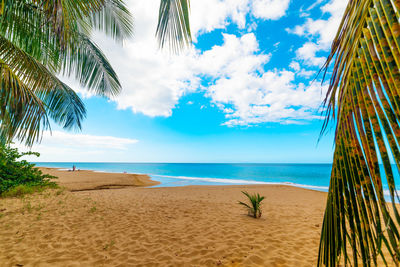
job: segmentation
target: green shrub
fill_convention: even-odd
[[[19,196],[28,193],[32,193],[37,191],[44,187],[54,187],[57,185],[50,180],[56,178],[56,177],[42,173],[42,171],[35,167],[35,165],[24,160],[20,160],[21,157],[27,155],[34,155],[39,156],[39,154],[35,152],[31,152],[19,153],[17,149],[0,143],[0,196]]]
[[[260,206],[265,197],[258,194],[249,194],[248,192],[242,191],[243,194],[246,195],[249,200],[250,204],[250,205],[246,203],[240,201],[237,203],[244,206],[248,209],[248,213],[250,217],[251,216],[255,218],[260,218],[262,214],[262,212]]]

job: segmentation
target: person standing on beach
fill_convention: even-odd
[[[73,164],[72,171],[75,171],[76,170],[76,166],[74,165]]]

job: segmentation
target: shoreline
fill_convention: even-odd
[[[117,172],[101,170],[86,169],[82,169],[79,171],[84,171],[102,174],[108,174],[115,175],[119,174],[124,175],[128,175],[141,176],[146,177],[149,181],[149,183],[145,185],[141,185],[139,186],[158,187],[175,187],[198,186],[229,186],[236,185],[240,186],[253,185],[273,185],[279,186],[279,185],[292,187],[306,189],[319,192],[323,192],[327,193],[329,189],[329,186],[312,185],[306,184],[302,184],[290,182],[266,182],[250,180],[221,178],[201,177],[177,176],[167,175],[153,174],[125,172]],[[184,180],[195,181],[203,182],[205,184],[187,184],[181,185],[178,183],[174,183],[174,185],[169,185],[172,183],[165,183],[161,181],[157,180],[157,177],[164,179]],[[46,167],[42,166],[36,168],[43,169],[47,169],[64,172],[70,170],[70,169],[59,167]],[[387,202],[391,204],[390,193],[388,189],[384,189],[384,195]],[[400,196],[400,187],[397,191]],[[396,198],[394,203],[399,204]],[[136,184],[131,186],[137,186]]]
[[[290,182],[267,182],[250,180],[236,179],[205,177],[174,176],[170,175],[152,174],[141,173],[123,172],[87,169],[81,169],[78,171],[84,171],[102,174],[102,173],[107,174],[115,175],[116,174],[142,176],[147,176],[149,180],[158,183],[156,184],[150,184],[146,186],[169,187],[196,186],[226,186],[237,185],[241,186],[248,185],[278,185],[289,186],[298,188],[302,188],[312,190],[320,192],[327,192],[329,187],[325,186],[301,184]],[[207,184],[173,185],[174,186],[169,185],[157,180],[157,176],[162,179],[167,178],[179,180],[185,180],[205,182]],[[72,172],[71,169],[64,168],[58,167],[47,167],[41,166],[36,168],[45,170],[46,169],[63,172]]]
[[[96,175],[96,180],[99,176],[97,174],[102,174],[106,176],[111,180],[120,175],[126,176],[128,180],[132,177],[129,176],[137,177],[141,177],[140,183],[135,183],[137,180],[130,185],[123,184],[119,185],[117,180],[113,186],[113,181],[107,181],[107,185],[104,187],[95,188],[97,187],[92,185],[93,189],[69,190],[73,192],[80,191],[100,190],[113,189],[121,189],[127,187],[143,187],[148,189],[165,188],[200,188],[207,187],[211,188],[216,187],[239,188],[255,188],[267,186],[277,187],[278,188],[283,187],[294,188],[304,190],[309,190],[313,192],[326,193],[328,192],[324,191],[318,190],[311,188],[305,186],[293,184],[289,182],[286,183],[262,182],[255,184],[215,184],[193,185],[171,186],[161,186],[164,184],[162,182],[153,180],[151,176],[146,174],[115,172],[100,171],[92,170],[80,169],[73,172],[68,169],[57,168],[49,167],[37,167],[44,172],[52,175],[57,176],[57,174],[61,174],[62,182],[59,184],[64,187],[67,184],[66,179],[68,179],[70,175],[64,176],[65,172],[70,173],[76,173],[81,177],[77,180],[80,182],[83,182],[90,187],[90,181],[82,181],[82,175],[84,178],[88,174],[95,176]],[[59,182],[59,179],[56,179],[55,182]],[[73,180],[72,184],[76,183]],[[46,172],[50,170],[51,173]],[[98,182],[101,184],[103,181]],[[65,188],[68,189],[68,186]]]

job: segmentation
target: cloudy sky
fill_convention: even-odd
[[[159,50],[155,37],[159,0],[125,0],[134,16],[135,26],[134,37],[121,46],[99,34],[94,37],[113,65],[121,80],[123,89],[121,94],[114,99],[108,100],[91,95],[71,81],[70,85],[79,92],[84,99],[88,112],[82,132],[64,132],[54,124],[51,135],[46,131],[42,143],[34,146],[32,150],[41,152],[40,161],[58,161],[157,162],[332,162],[332,134],[328,134],[318,143],[318,139],[323,120],[320,115],[320,107],[326,88],[316,76],[325,59],[348,0],[191,0],[191,25],[194,41],[193,47],[187,49],[178,55]]]

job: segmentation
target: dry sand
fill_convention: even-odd
[[[327,193],[285,186],[266,185],[248,186],[199,186],[164,188],[147,188],[134,186],[154,183],[146,176],[136,176],[86,172],[62,172],[54,170],[44,170],[59,177],[59,183],[71,190],[98,188],[105,185],[130,185],[121,189],[79,191],[73,192],[66,190],[48,190],[42,193],[21,198],[0,199],[0,266],[261,266],[314,266],[316,262],[320,230]],[[245,200],[242,191],[258,192],[266,197],[263,206],[263,215],[261,219],[254,219],[246,215],[246,211],[237,204],[238,200]]]

